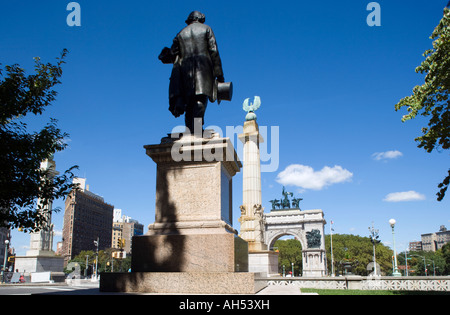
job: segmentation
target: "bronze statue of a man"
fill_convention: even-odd
[[[224,82],[224,78],[221,61],[215,37],[212,30],[209,26],[204,24],[205,20],[205,15],[197,11],[193,11],[189,15],[186,21],[187,26],[180,31],[174,39],[170,49],[165,47],[159,56],[159,58],[164,64],[173,63],[173,67],[170,79],[169,92],[169,109],[174,116],[177,117],[185,113],[185,123],[190,132],[194,133],[194,121],[196,118],[201,119],[202,127],[204,123],[204,116],[208,101],[208,99],[212,102],[222,99],[218,95],[218,85]],[[231,100],[232,86],[230,91],[231,82],[228,86],[229,101]]]

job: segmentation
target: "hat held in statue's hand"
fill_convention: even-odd
[[[217,99],[219,105],[220,103],[220,102],[224,100],[227,101],[231,101],[233,92],[233,86],[232,82],[220,82],[216,81]]]
[[[163,64],[169,64],[174,63],[175,59],[175,57],[172,53],[170,48],[166,47],[164,47],[158,57],[158,59],[162,61]]]

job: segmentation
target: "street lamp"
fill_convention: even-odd
[[[84,273],[85,279],[87,278],[88,266],[89,259],[89,255],[85,255],[86,257],[86,265]]]
[[[408,276],[409,276],[408,271],[408,264],[407,260],[411,258],[407,258],[407,249],[405,249],[405,255],[404,253],[405,257],[405,275]]]
[[[423,259],[424,263],[424,266],[425,276],[427,276],[427,269],[426,258],[425,256],[415,255],[410,255],[414,257],[419,257]]]
[[[401,276],[401,274],[398,270],[397,261],[397,256],[396,252],[395,245],[394,227],[396,223],[396,221],[395,219],[391,219],[390,218],[389,223],[392,229],[393,241],[394,260],[394,269],[393,276]]]
[[[374,228],[373,221],[372,224],[372,228],[368,228],[370,232],[370,238],[373,245],[373,256],[374,270],[373,272],[374,276],[377,276],[380,271],[377,271],[376,262],[376,252],[375,248],[376,244],[380,243],[380,240],[378,240],[379,236],[379,230],[375,229]]]
[[[294,277],[294,264],[292,261],[292,277]]]
[[[434,260],[430,259],[432,261],[433,265],[433,275],[436,276],[436,269]]]
[[[334,277],[335,277],[334,265],[333,248],[333,243],[332,238],[333,234],[331,233],[335,230],[332,228],[333,222],[332,220],[330,223],[330,239],[331,247],[330,245],[331,253],[331,276]]]
[[[95,280],[93,279],[91,279],[95,281],[98,280],[98,261],[99,255],[98,257],[99,245],[99,237],[97,237],[97,240],[94,240],[94,244],[96,247],[96,260],[95,264],[96,262],[95,269]]]
[[[6,282],[4,281],[4,277],[6,269],[6,265],[8,253],[8,248],[9,240],[5,240],[5,247],[4,260],[2,272],[2,280],[1,278],[2,283]]]

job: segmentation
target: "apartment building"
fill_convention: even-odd
[[[74,190],[66,197],[63,229],[61,254],[65,259],[65,265],[67,265],[68,261],[78,254],[83,250],[92,250],[96,252],[97,248],[94,242],[98,240],[98,250],[103,250],[107,248],[111,248],[111,236],[113,224],[113,214],[114,206],[105,202],[103,197],[97,195],[89,191],[89,185],[86,186],[86,179],[82,178],[75,178],[74,182],[79,184],[79,190]]]

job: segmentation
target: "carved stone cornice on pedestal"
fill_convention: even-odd
[[[192,136],[187,136],[178,140],[164,144],[152,145],[146,145],[144,146],[146,153],[155,163],[160,164],[174,163],[174,165],[191,163],[198,165],[199,162],[210,163],[221,162],[230,175],[233,176],[239,171],[242,165],[229,139],[230,138],[224,138],[214,137],[210,139],[200,138]]]

